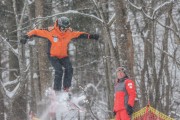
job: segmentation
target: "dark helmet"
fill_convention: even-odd
[[[69,18],[65,17],[60,17],[58,20],[58,26],[62,29],[64,29],[70,27],[70,22]]]

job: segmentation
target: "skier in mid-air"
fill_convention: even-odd
[[[63,85],[63,90],[67,92],[68,92],[70,87],[71,87],[71,83],[72,79],[73,71],[72,65],[68,56],[68,45],[73,38],[77,38],[92,39],[98,40],[99,36],[98,34],[90,34],[85,32],[73,31],[71,27],[70,29],[70,22],[69,18],[65,17],[60,17],[60,18],[56,20],[54,26],[52,27],[48,27],[48,29],[35,29],[30,31],[25,35],[22,38],[20,42],[23,44],[25,44],[29,38],[31,38],[35,36],[45,38],[49,40],[50,42],[48,51],[49,53],[49,59],[51,63],[55,70],[55,74],[54,83],[53,89],[56,91],[61,91],[62,81],[62,77],[64,72]],[[64,70],[63,72],[63,68],[64,66]]]

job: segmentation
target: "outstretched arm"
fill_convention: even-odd
[[[91,34],[84,32],[74,31],[72,32],[73,38],[80,38],[89,39],[93,39],[98,40],[99,39],[99,35],[97,34]]]
[[[49,34],[48,30],[44,29],[35,29],[30,31],[25,35],[24,35],[20,41],[23,45],[24,44],[27,42],[27,38],[28,39],[35,36],[45,38],[49,39],[48,38],[48,32]]]
[[[49,31],[45,29],[35,29],[33,30],[32,30],[27,33],[28,37],[30,37],[30,38],[34,36],[45,38],[48,38]]]

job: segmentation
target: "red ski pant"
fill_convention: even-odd
[[[130,117],[127,112],[126,109],[121,110],[116,112],[115,120],[130,120]]]

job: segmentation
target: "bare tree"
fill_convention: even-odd
[[[129,1],[133,11],[130,11],[133,13],[135,20],[134,25],[136,26],[137,30],[133,30],[136,31],[140,36],[139,41],[142,40],[144,41],[143,50],[144,54],[140,57],[143,58],[143,64],[139,66],[141,70],[141,74],[140,72],[141,77],[140,84],[140,101],[141,106],[145,106],[148,102],[159,110],[163,111],[167,114],[172,114],[169,112],[173,110],[172,109],[171,106],[173,101],[168,97],[173,96],[172,91],[173,83],[169,79],[173,79],[170,74],[172,74],[169,70],[170,66],[174,64],[173,62],[171,63],[170,61],[175,61],[176,66],[180,66],[176,56],[170,54],[169,51],[173,50],[173,53],[176,53],[177,49],[176,45],[174,43],[177,41],[171,42],[169,41],[172,41],[170,36],[175,34],[176,38],[180,37],[179,36],[175,31],[177,30],[176,27],[170,28],[171,24],[175,26],[177,26],[174,21],[172,17],[173,1],[169,1],[162,3],[158,1],[154,1],[148,2],[144,1],[140,1],[136,0],[138,1],[133,1],[133,3]],[[140,17],[142,21],[137,21],[138,17]],[[172,71],[176,71],[178,69],[174,68],[173,67]],[[175,47],[174,48],[170,47],[171,45]],[[148,7],[152,8],[154,9],[148,9],[150,8]],[[161,33],[163,30],[163,34]],[[142,47],[141,44],[140,47]],[[141,16],[136,16],[139,15]],[[168,104],[163,104],[166,103]]]
[[[38,60],[40,80],[40,92],[41,94],[40,95],[42,100],[44,97],[44,93],[45,91],[48,87],[50,82],[50,78],[49,75],[50,77],[48,70],[49,68],[48,64],[49,62],[47,54],[47,41],[43,40],[39,40],[37,43],[39,44],[37,44],[38,48]],[[44,4],[43,5],[44,1],[42,0],[35,0],[35,16],[38,17],[43,16]],[[42,28],[43,27],[43,23],[42,22],[39,26],[39,28]]]
[[[136,82],[139,103],[138,110],[149,103],[157,109],[169,115],[178,117],[179,103],[179,98],[175,98],[179,92],[179,76],[178,74],[180,65],[179,48],[179,36],[178,7],[177,2],[172,0],[167,1],[159,0],[152,0],[148,1],[142,0],[132,0],[122,1],[116,0],[112,1],[108,0],[91,0],[87,1],[81,0],[76,0],[72,1],[66,0],[37,0],[33,1],[27,0],[16,0],[10,1],[8,0],[4,2],[0,2],[1,10],[0,15],[2,16],[6,13],[8,17],[2,18],[0,22],[6,25],[1,24],[0,37],[1,44],[0,49],[0,104],[1,106],[0,111],[7,114],[7,120],[26,119],[29,111],[32,111],[40,115],[46,107],[46,102],[42,105],[38,105],[44,97],[44,93],[47,88],[51,86],[52,82],[51,78],[47,53],[47,40],[35,38],[35,44],[22,45],[18,42],[24,34],[31,29],[38,28],[43,28],[53,24],[54,19],[63,15],[69,17],[71,21],[71,27],[77,30],[93,33],[99,32],[100,36],[99,41],[87,40],[75,40],[70,44],[69,49],[70,56],[74,67],[73,93],[77,94],[85,91],[88,102],[86,105],[87,111],[85,115],[85,119],[101,119],[97,113],[101,111],[105,118],[111,118],[113,105],[113,80],[115,76],[115,70],[119,65],[123,65],[127,66],[129,74]],[[5,119],[3,114],[0,114],[1,119]],[[85,90],[78,89],[81,85]],[[8,24],[2,20],[9,20]],[[12,4],[3,4],[7,2]],[[7,7],[12,8],[6,10]],[[19,5],[23,7],[16,7]]]
[[[132,39],[131,34],[127,34],[128,29],[130,31],[131,31],[129,25],[129,23],[127,21],[127,9],[125,7],[126,4],[125,1],[120,1],[116,0],[114,1],[115,5],[115,10],[116,14],[119,14],[117,15],[116,16],[116,20],[115,24],[116,28],[115,26],[117,48],[119,59],[119,65],[129,66],[127,67],[132,70],[133,68],[133,62],[130,60],[133,60],[133,56],[131,51],[133,51],[132,48]],[[130,51],[130,52],[128,51],[129,49]],[[128,56],[129,55],[131,56]],[[129,62],[130,61],[132,62]]]
[[[3,42],[13,53],[14,54],[15,54],[17,58],[18,56],[18,62],[20,70],[20,75],[22,76],[18,76],[13,82],[12,80],[12,84],[19,82],[17,83],[19,84],[15,84],[15,87],[13,89],[9,90],[7,86],[10,84],[4,85],[4,84],[2,80],[1,81],[1,85],[0,83],[1,89],[1,93],[3,94],[4,102],[5,100],[8,104],[5,105],[6,109],[7,116],[7,120],[10,120],[16,117],[13,113],[13,104],[20,95],[22,95],[22,93],[24,86],[26,82],[26,78],[27,72],[25,72],[26,68],[27,67],[23,64],[23,57],[21,53],[22,53],[22,49],[20,45],[18,43],[18,53],[7,41],[7,39],[6,39],[1,36],[1,41],[3,41]],[[17,14],[17,12],[16,1],[13,1],[13,8],[15,16],[16,23],[17,27],[18,30],[20,29],[22,24],[22,19],[19,20]],[[20,32],[18,31],[17,33],[17,38],[19,41],[20,37]],[[24,6],[22,14],[22,16],[25,8],[25,6]],[[18,82],[15,82],[16,81]]]
[[[4,101],[2,92],[0,90],[0,107],[1,105],[0,110],[0,118],[2,118],[4,120]],[[0,74],[1,72],[0,76],[0,80],[2,80],[2,66],[1,62],[0,63]],[[2,51],[2,43],[0,43],[0,51]],[[3,53],[0,53],[0,61],[1,61],[2,61],[1,54]]]

